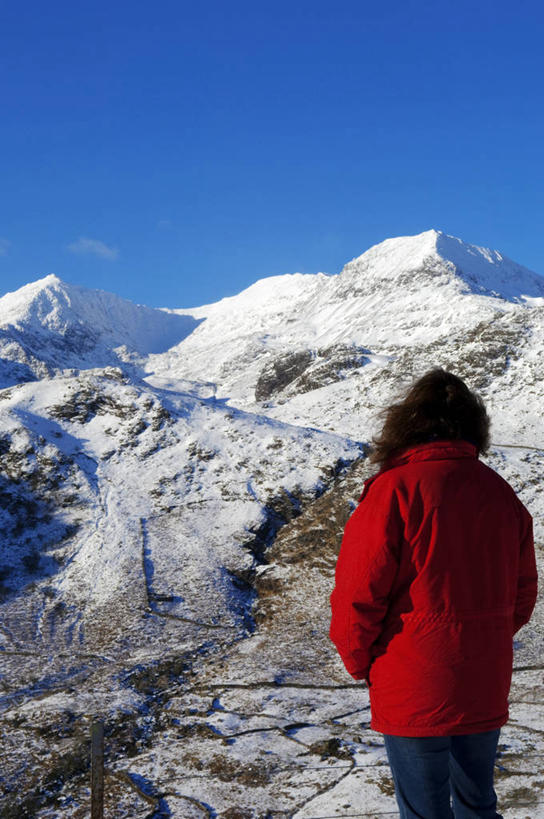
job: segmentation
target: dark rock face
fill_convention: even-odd
[[[346,371],[363,366],[368,360],[369,350],[349,345],[338,344],[327,348],[321,348],[316,351],[304,350],[277,356],[265,365],[257,382],[255,390],[255,400],[265,401],[282,393],[289,396],[311,391],[343,379]]]
[[[347,371],[363,366],[368,360],[369,350],[352,346],[340,344],[318,350],[316,360],[312,367],[307,370],[298,381],[296,385],[296,392],[301,393],[310,391],[344,379]]]
[[[310,350],[301,351],[278,356],[266,365],[258,379],[255,389],[255,397],[257,401],[264,401],[279,393],[300,376],[309,366],[314,356]]]

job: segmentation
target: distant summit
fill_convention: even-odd
[[[179,341],[194,328],[195,322],[165,311],[140,305],[105,291],[86,288],[64,282],[55,275],[49,275],[0,298],[0,328],[11,326],[35,333],[47,331],[64,338],[76,329],[88,334],[89,339],[101,340],[110,347],[124,345],[141,354],[163,352]]]
[[[480,293],[518,302],[524,298],[544,297],[544,278],[506,257],[498,251],[466,243],[460,239],[433,229],[416,235],[388,239],[374,246],[347,264],[340,275],[347,278],[367,273],[374,278],[391,282],[413,271],[426,272],[432,276],[448,278],[448,274],[454,274],[472,293]]]
[[[0,386],[50,375],[65,368],[85,368],[109,366],[151,354],[164,352],[179,342],[198,325],[197,319],[135,304],[116,295],[63,282],[56,275],[49,275],[0,298]]]

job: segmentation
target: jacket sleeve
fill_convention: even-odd
[[[395,494],[385,491],[378,480],[349,519],[345,529],[335,574],[335,587],[330,599],[332,612],[330,635],[350,675],[356,679],[368,679],[371,662],[371,647],[380,634],[389,603],[389,596],[398,568],[398,557],[403,528]]]
[[[522,505],[522,531],[516,600],[514,616],[514,634],[529,621],[537,599],[537,585],[538,581],[533,536],[532,518],[528,511]]]

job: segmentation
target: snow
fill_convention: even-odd
[[[507,260],[498,253],[468,245],[437,231],[428,231],[418,236],[387,240],[348,263],[338,276],[283,276],[262,280],[238,295],[197,310],[182,312],[201,319],[201,324],[177,346],[160,355],[150,357],[151,379],[166,377],[215,383],[218,398],[226,398],[236,406],[253,406],[255,385],[266,364],[287,350],[316,352],[341,344],[366,350],[370,362],[378,363],[394,358],[398,350],[440,344],[455,336],[461,337],[484,324],[507,322],[531,322],[526,310],[535,313],[529,292],[542,292],[544,279]]]
[[[5,330],[3,344],[12,336],[19,344],[27,339],[34,355],[40,356],[38,339],[42,339],[50,356],[55,350],[55,341],[64,343],[66,360],[62,361],[53,355],[48,363],[54,366],[80,366],[85,362],[87,367],[98,361],[99,365],[115,364],[122,352],[115,354],[115,347],[129,348],[133,354],[144,355],[165,351],[193,331],[198,321],[188,316],[180,316],[139,305],[100,290],[91,290],[63,282],[53,274],[3,296],[0,300],[0,327]]]
[[[369,270],[368,276],[391,281],[408,271],[413,271],[438,262],[446,263],[452,273],[458,276],[475,292],[481,292],[510,300],[544,295],[544,278],[511,260],[495,250],[466,243],[457,238],[433,229],[418,235],[389,239],[371,248],[346,266],[344,275],[350,275],[352,271]]]
[[[381,737],[368,729],[368,692],[348,678],[326,637],[334,558],[345,517],[371,467],[360,457],[379,424],[378,414],[411,379],[436,364],[454,370],[482,393],[491,414],[493,445],[485,460],[511,482],[533,514],[539,551],[544,535],[542,404],[544,400],[544,280],[495,251],[470,245],[437,230],[388,240],[349,262],[338,276],[299,274],[263,278],[240,294],[200,308],[155,310],[47,277],[1,298],[0,481],[0,589],[3,593],[0,641],[3,663],[0,698],[4,739],[2,784],[24,781],[21,794],[44,793],[43,780],[86,744],[90,716],[106,718],[109,728],[112,816],[145,816],[160,798],[172,816],[202,815],[206,804],[223,816],[264,816],[269,809],[302,818],[396,811]],[[497,784],[506,819],[544,818],[537,763],[523,763],[543,753],[541,692],[542,605],[517,639],[511,722],[502,732]],[[88,780],[59,773],[60,790],[32,809],[35,816],[87,816]]]

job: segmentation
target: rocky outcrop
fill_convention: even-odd
[[[344,379],[348,371],[363,366],[368,360],[369,351],[363,348],[342,344],[338,344],[316,350],[306,350],[278,355],[269,360],[261,372],[255,388],[255,400],[261,402],[273,399],[280,400],[300,394],[309,392]]]

